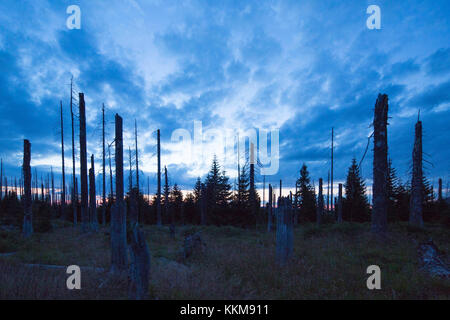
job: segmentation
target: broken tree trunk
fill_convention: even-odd
[[[94,155],[91,155],[91,167],[89,170],[89,214],[91,229],[94,231],[98,231],[98,222],[96,208],[96,195],[95,174],[94,159]]]
[[[374,148],[373,171],[373,207],[371,219],[372,221],[371,230],[375,233],[382,233],[387,231],[387,220],[388,196],[387,192],[388,180],[388,161],[387,157],[388,149],[387,139],[388,103],[388,96],[384,94],[380,94],[377,99],[375,107],[374,120],[373,124],[374,128]]]
[[[84,93],[79,93],[79,110],[80,132],[80,168],[81,190],[81,209],[82,231],[87,233],[89,221],[88,217],[89,216],[88,209],[88,192],[87,169],[87,157],[86,134],[86,123]]]
[[[252,216],[256,218],[257,213],[256,202],[255,180],[255,162],[254,145],[252,142],[250,145],[250,159],[249,186],[249,196],[250,200],[251,212]]]
[[[72,200],[73,222],[75,226],[77,223],[77,198],[76,189],[77,191],[76,182],[76,172],[75,149],[75,134],[74,123],[73,100],[73,78],[72,76],[71,83],[70,106],[71,118],[72,140],[72,180],[73,184],[72,189]]]
[[[3,196],[3,163],[1,158],[0,163],[0,200],[2,200]]]
[[[418,121],[415,126],[415,139],[413,153],[413,167],[411,187],[410,210],[409,224],[419,227],[423,227],[423,210],[422,206],[423,198],[423,182],[422,159],[422,122]]]
[[[320,225],[322,221],[322,219],[324,208],[323,186],[323,180],[321,177],[319,180],[319,190],[317,207],[316,216],[316,221],[317,225]]]
[[[273,193],[272,186],[273,185],[269,184],[269,200],[267,213],[268,215],[268,224],[267,231],[270,232],[272,231],[273,211],[272,213],[273,207]]]
[[[124,271],[127,269],[127,249],[126,226],[126,205],[124,201],[124,191],[123,168],[123,147],[122,118],[116,113],[115,120],[115,152],[116,174],[116,201],[113,206],[111,217],[111,272],[114,273]]]
[[[62,167],[62,185],[61,206],[61,215],[62,219],[66,219],[66,215],[65,217],[66,212],[65,207],[66,203],[66,199],[65,197],[66,193],[65,176],[65,167],[64,146],[64,139],[63,110],[62,101],[60,101],[60,116],[61,122],[60,120],[61,130],[61,147]]]
[[[437,247],[434,243],[432,239],[429,239],[428,242],[421,244],[418,249],[420,264],[421,268],[426,272],[432,276],[446,278],[450,278],[450,268],[443,253]]]
[[[279,265],[285,265],[291,257],[293,252],[293,220],[292,207],[289,198],[283,198],[282,196],[279,200],[279,205],[277,211],[276,239],[276,260]]]
[[[129,298],[135,300],[142,300],[147,298],[149,282],[150,260],[150,252],[143,232],[139,229],[138,222],[138,214],[137,203],[138,197],[137,188],[130,191],[130,219],[131,231],[129,235],[129,247],[131,263],[130,266],[129,297]]]
[[[149,248],[145,239],[143,232],[138,228],[137,223],[132,229],[130,243],[130,256],[131,260],[130,271],[129,299],[138,300],[143,300],[148,297],[150,270],[150,263],[151,261]]]
[[[32,219],[31,189],[31,169],[30,165],[31,157],[31,145],[28,140],[24,140],[24,150],[23,165],[24,185],[25,191],[23,204],[24,206],[24,213],[23,232],[23,236],[26,238],[30,238],[33,232]]]
[[[157,133],[157,196],[156,200],[157,218],[157,225],[160,226],[162,225],[161,203],[161,160],[160,139],[160,131],[158,128]]]
[[[103,103],[102,110],[102,168],[103,172],[102,173],[102,225],[105,226],[106,224],[106,164],[105,143],[105,108]]]
[[[338,223],[342,223],[343,221],[342,212],[343,214],[343,196],[342,198],[343,192],[343,185],[341,184],[339,184],[338,202],[338,206],[337,211],[338,215],[337,219]]]

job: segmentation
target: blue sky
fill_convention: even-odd
[[[204,142],[204,157],[187,155],[185,145],[171,141],[171,134],[179,128],[193,133],[194,121],[201,121],[203,129],[224,132],[256,128],[280,131],[280,171],[266,180],[277,185],[280,178],[287,188],[293,186],[302,163],[307,163],[313,179],[328,178],[331,127],[335,127],[335,182],[343,181],[352,157],[361,158],[367,143],[377,93],[388,93],[390,102],[389,153],[402,180],[409,179],[415,120],[420,109],[424,130],[425,173],[434,184],[439,176],[446,182],[450,180],[448,125],[450,120],[450,3],[446,1],[361,1],[142,1],[135,0],[87,1],[35,1],[3,0],[0,4],[0,152],[7,177],[20,176],[23,138],[32,142],[32,165],[44,174],[52,166],[58,171],[61,165],[59,139],[59,100],[63,101],[65,115],[66,171],[71,172],[69,93],[70,76],[74,75],[77,91],[85,92],[88,124],[88,153],[100,158],[101,104],[106,104],[108,142],[112,142],[114,113],[119,113],[124,119],[126,148],[133,143],[134,118],[138,123],[141,169],[151,180],[151,191],[154,192],[156,166],[155,129],[162,130],[162,163],[168,166],[170,183],[178,183],[185,189],[191,188],[197,176],[204,176],[208,171],[212,154],[219,154],[223,146],[216,141]],[[372,3],[381,7],[381,31],[366,28],[367,8]],[[80,6],[82,15],[81,30],[68,30],[66,8],[74,4]],[[371,146],[362,166],[362,174],[370,186],[372,177]],[[236,175],[236,156],[218,158],[232,178]]]

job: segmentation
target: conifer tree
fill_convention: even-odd
[[[306,219],[309,221],[315,221],[316,211],[316,202],[314,190],[312,186],[308,170],[306,164],[303,164],[300,172],[300,176],[297,180],[296,185],[297,191],[296,198],[298,199],[299,207],[299,215],[301,219]]]
[[[355,158],[353,158],[352,163],[348,170],[347,178],[345,186],[345,190],[346,196],[344,202],[344,213],[343,211],[344,220],[351,221],[363,222],[369,220],[369,205],[368,200],[366,194],[366,187],[364,182],[360,174],[360,170]]]

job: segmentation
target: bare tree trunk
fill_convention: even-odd
[[[133,188],[132,171],[132,160],[131,149],[129,146],[129,190],[130,194]]]
[[[380,94],[376,102],[374,118],[374,149],[373,172],[373,199],[372,222],[371,230],[375,233],[382,233],[387,231],[387,218],[388,198],[387,191],[388,169],[388,161],[387,157],[388,151],[387,139],[388,101],[388,96]]]
[[[160,226],[162,225],[161,204],[161,160],[160,139],[160,131],[158,128],[157,133],[157,196],[156,200],[157,218],[157,225]]]
[[[106,227],[106,174],[105,143],[105,108],[103,103],[102,112],[102,171],[103,169],[102,179],[102,225]]]
[[[422,159],[422,122],[418,121],[415,126],[415,140],[413,152],[413,170],[411,186],[410,214],[409,220],[410,224],[419,227],[423,227],[423,210],[422,206],[423,202],[423,182]]]
[[[137,123],[135,119],[135,152],[136,160],[135,158],[136,168],[136,181],[137,191],[139,195],[140,184],[139,181],[139,167],[138,148],[138,138],[137,127]]]
[[[317,215],[316,219],[317,225],[320,225],[322,221],[323,212],[324,208],[323,186],[323,180],[321,177],[319,180],[319,192],[318,196]]]
[[[326,206],[328,212],[329,211],[330,195],[330,174],[328,171],[327,186],[327,202]]]
[[[96,195],[95,174],[94,159],[94,155],[91,155],[91,167],[89,170],[89,213],[91,229],[94,231],[98,231],[98,222],[96,208]]]
[[[140,197],[139,196],[140,190],[139,171],[139,160],[138,141],[137,122],[135,118],[135,154],[136,174],[136,178],[137,198],[137,205],[138,217],[138,221],[142,221],[141,216],[139,202]]]
[[[338,218],[337,219],[338,223],[342,223],[343,221],[342,212],[343,214],[343,193],[342,195],[343,189],[343,185],[341,184],[339,184],[339,189],[338,202],[338,206],[337,210],[338,214]]]
[[[257,213],[256,202],[255,181],[255,162],[254,149],[254,145],[252,142],[250,145],[250,172],[249,176],[250,182],[249,188],[250,196],[249,194],[251,208],[251,212],[253,217],[255,217],[255,224],[256,222],[256,217]]]
[[[81,189],[81,211],[82,229],[83,233],[88,231],[88,192],[87,169],[87,157],[86,134],[86,123],[84,93],[79,93],[79,107],[80,129],[80,167]]]
[[[75,133],[74,124],[73,101],[73,77],[71,78],[70,101],[71,122],[72,136],[72,180],[73,184],[72,193],[72,200],[73,220],[75,226],[77,223],[77,196],[76,191],[77,193],[76,180],[76,172],[75,149]]]
[[[149,283],[150,261],[151,261],[149,248],[146,241],[143,233],[138,226],[138,216],[137,205],[136,190],[131,190],[130,197],[130,222],[131,226],[130,243],[130,258],[131,260],[130,269],[129,298],[135,300],[143,300],[148,297]]]
[[[3,162],[1,158],[0,160],[0,200],[2,200],[3,196]]]
[[[331,212],[334,213],[335,211],[335,204],[333,195],[334,179],[334,128],[332,128],[332,136],[331,155]]]
[[[280,197],[279,201],[279,205],[277,211],[276,239],[276,257],[277,263],[281,265],[285,265],[292,256],[293,250],[293,222],[292,207],[289,198]]]
[[[442,202],[443,201],[442,190],[442,180],[443,179],[439,178],[438,183],[438,202]]]
[[[111,161],[111,157],[110,148],[108,147],[109,162],[110,180],[110,200],[111,202],[114,198],[113,183],[112,165]]]
[[[115,120],[115,152],[116,174],[116,201],[112,209],[111,220],[111,239],[112,255],[111,272],[115,273],[116,272],[124,271],[128,268],[126,229],[126,205],[124,201],[124,189],[123,166],[123,147],[122,118],[116,113]]]
[[[53,207],[56,203],[55,200],[55,196],[54,179],[54,175],[52,167],[51,168],[51,204]]]
[[[62,181],[63,187],[62,192],[61,207],[62,213],[61,211],[61,216],[64,220],[66,218],[65,213],[65,203],[66,205],[65,197],[66,193],[65,176],[65,168],[64,147],[64,136],[63,115],[63,110],[62,101],[60,101],[60,112],[61,124],[61,146],[62,166]]]
[[[24,206],[24,215],[23,232],[23,236],[26,238],[30,238],[33,232],[32,219],[31,191],[31,169],[30,165],[31,159],[31,145],[28,140],[24,140],[24,151],[23,166],[24,182],[25,192],[23,204]]]
[[[268,217],[268,224],[267,231],[270,232],[272,231],[273,211],[272,213],[273,205],[273,193],[272,186],[273,185],[269,184],[269,196],[268,213],[267,211]]]

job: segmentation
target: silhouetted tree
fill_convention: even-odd
[[[353,158],[352,163],[348,171],[345,187],[346,196],[344,200],[344,209],[343,216],[344,220],[351,221],[362,222],[369,221],[369,205],[368,200],[366,194],[366,187],[364,182],[360,174],[359,167],[357,163],[355,158]]]

